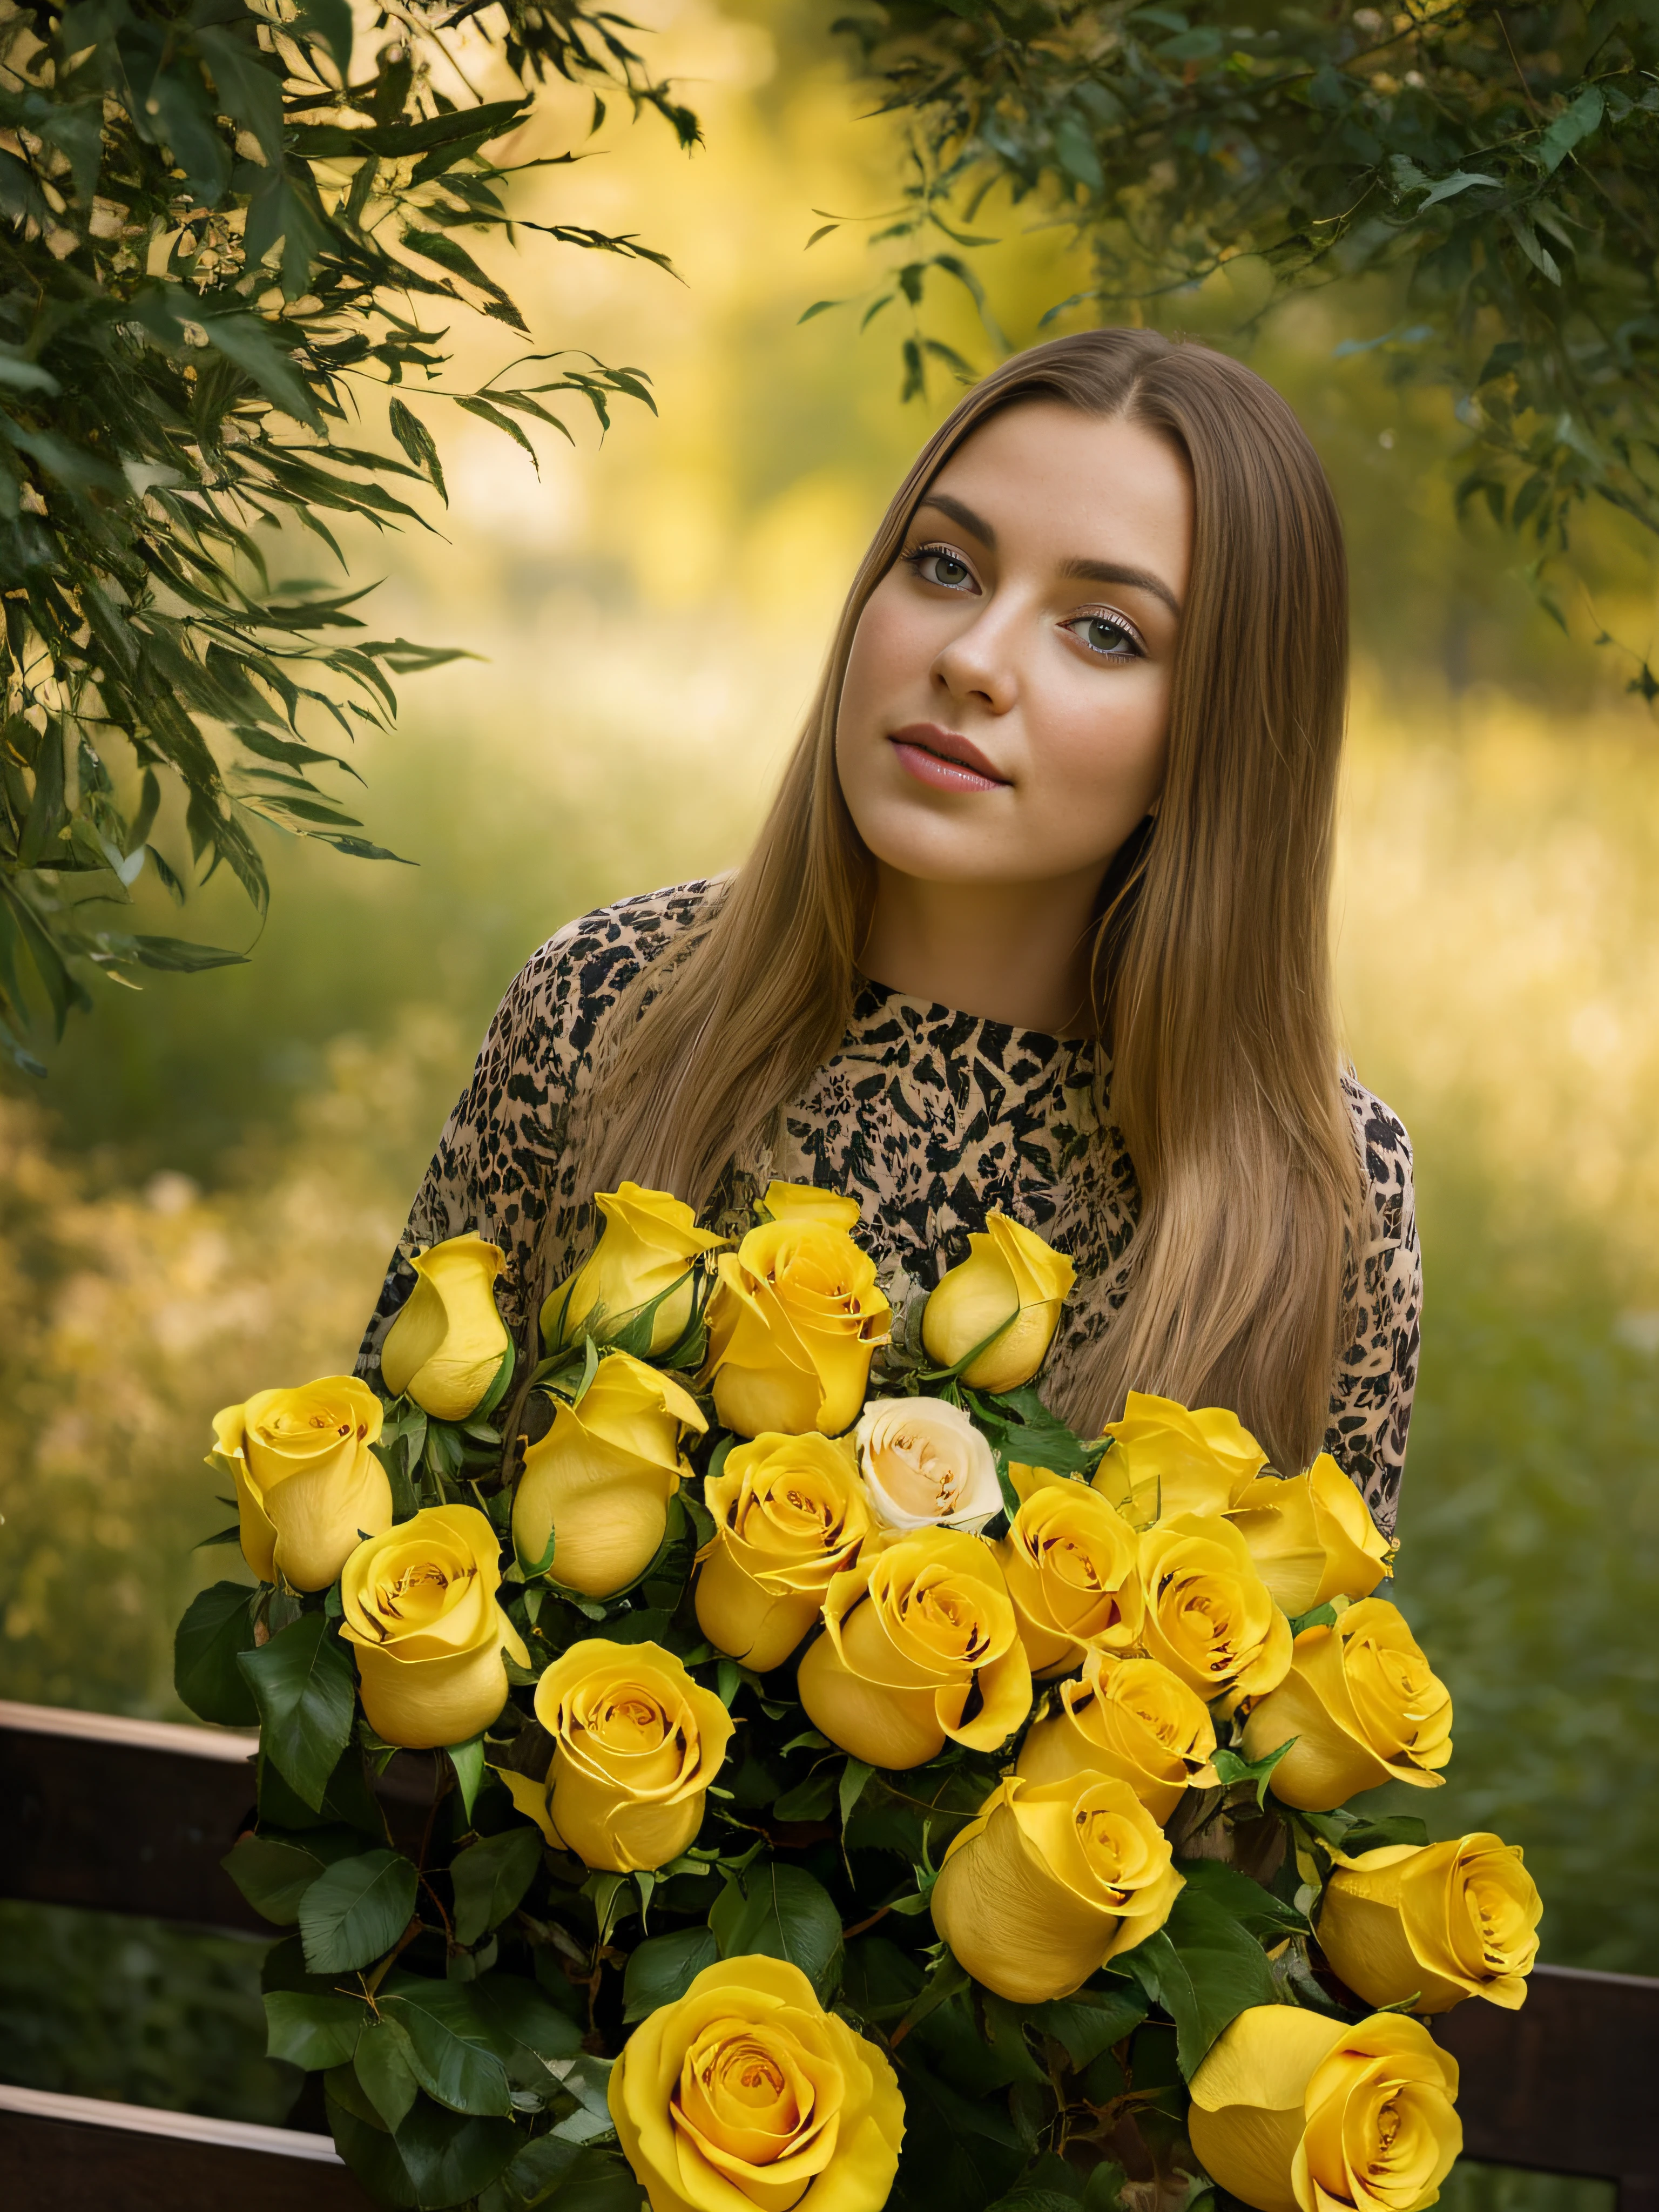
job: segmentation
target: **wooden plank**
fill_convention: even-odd
[[[1527,2002],[1516,2013],[1472,1998],[1434,2024],[1437,2038],[1462,2069],[1458,2106],[1463,2119],[1467,2154],[1474,2160],[1564,2174],[1610,2179],[1619,2183],[1620,2212],[1659,2212],[1659,2100],[1652,2087],[1659,2066],[1659,1980],[1540,1966],[1531,1976]]]
[[[238,2212],[369,2212],[373,2202],[343,2166],[328,2137],[0,2086],[0,2172],[5,2175],[8,2201],[39,2212],[222,2212],[229,2204]]]

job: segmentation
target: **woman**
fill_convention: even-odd
[[[1147,331],[1094,331],[1034,348],[986,378],[927,443],[890,509],[852,586],[815,705],[754,852],[734,875],[624,901],[568,925],[533,957],[507,995],[417,1200],[363,1352],[366,1375],[408,1286],[410,1252],[473,1228],[507,1255],[501,1303],[524,1352],[542,1298],[586,1239],[586,1198],[626,1178],[677,1191],[721,1224],[776,1175],[856,1194],[866,1240],[897,1300],[930,1286],[995,1206],[1071,1255],[1079,1279],[1044,1377],[1048,1401],[1079,1429],[1096,1433],[1133,1389],[1233,1407],[1286,1473],[1328,1447],[1392,1531],[1416,1367],[1419,1272],[1405,1131],[1339,1064],[1329,986],[1328,903],[1346,665],[1346,580],[1340,527],[1321,465],[1285,403],[1234,361]]]

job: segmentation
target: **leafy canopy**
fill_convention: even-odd
[[[112,926],[147,866],[180,903],[192,875],[228,866],[261,914],[269,893],[256,836],[263,826],[314,838],[357,858],[391,860],[318,774],[350,768],[337,748],[360,726],[386,727],[397,705],[392,679],[454,657],[432,647],[368,636],[353,593],[270,579],[259,526],[299,525],[339,556],[331,517],[418,523],[416,487],[445,495],[434,432],[402,393],[442,396],[526,447],[526,420],[563,429],[557,398],[591,408],[603,425],[617,396],[651,402],[641,371],[520,347],[478,391],[447,389],[445,336],[456,314],[482,313],[524,342],[525,319],[463,240],[508,228],[505,185],[537,163],[491,154],[526,116],[536,83],[554,76],[592,89],[596,126],[609,94],[658,112],[688,147],[699,127],[627,42],[632,26],[595,0],[399,1],[360,40],[349,1],[88,0],[5,4],[0,30],[0,1051],[39,1073],[27,1039],[44,1011],[58,1035],[70,1007],[88,1005],[85,969],[209,968],[242,955]],[[563,244],[665,264],[634,237],[520,222]],[[512,79],[511,97],[482,98],[457,58],[457,39]],[[191,861],[165,853],[156,826],[169,787],[179,796]],[[357,443],[355,423],[385,405],[396,454]]]

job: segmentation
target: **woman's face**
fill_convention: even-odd
[[[1042,400],[1016,404],[975,432],[945,464],[917,509],[899,558],[866,605],[855,635],[839,708],[836,744],[840,781],[857,829],[876,860],[903,875],[935,882],[1018,884],[1100,873],[1157,799],[1164,777],[1174,650],[1190,563],[1193,500],[1187,465],[1172,447],[1145,428]]]

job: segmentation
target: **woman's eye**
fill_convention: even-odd
[[[1108,616],[1097,615],[1080,618],[1068,626],[1090,649],[1103,657],[1123,659],[1140,656],[1140,646],[1133,633],[1120,622]]]
[[[913,568],[922,580],[947,588],[960,590],[972,586],[972,574],[967,564],[957,556],[939,549],[924,549],[908,557]]]

